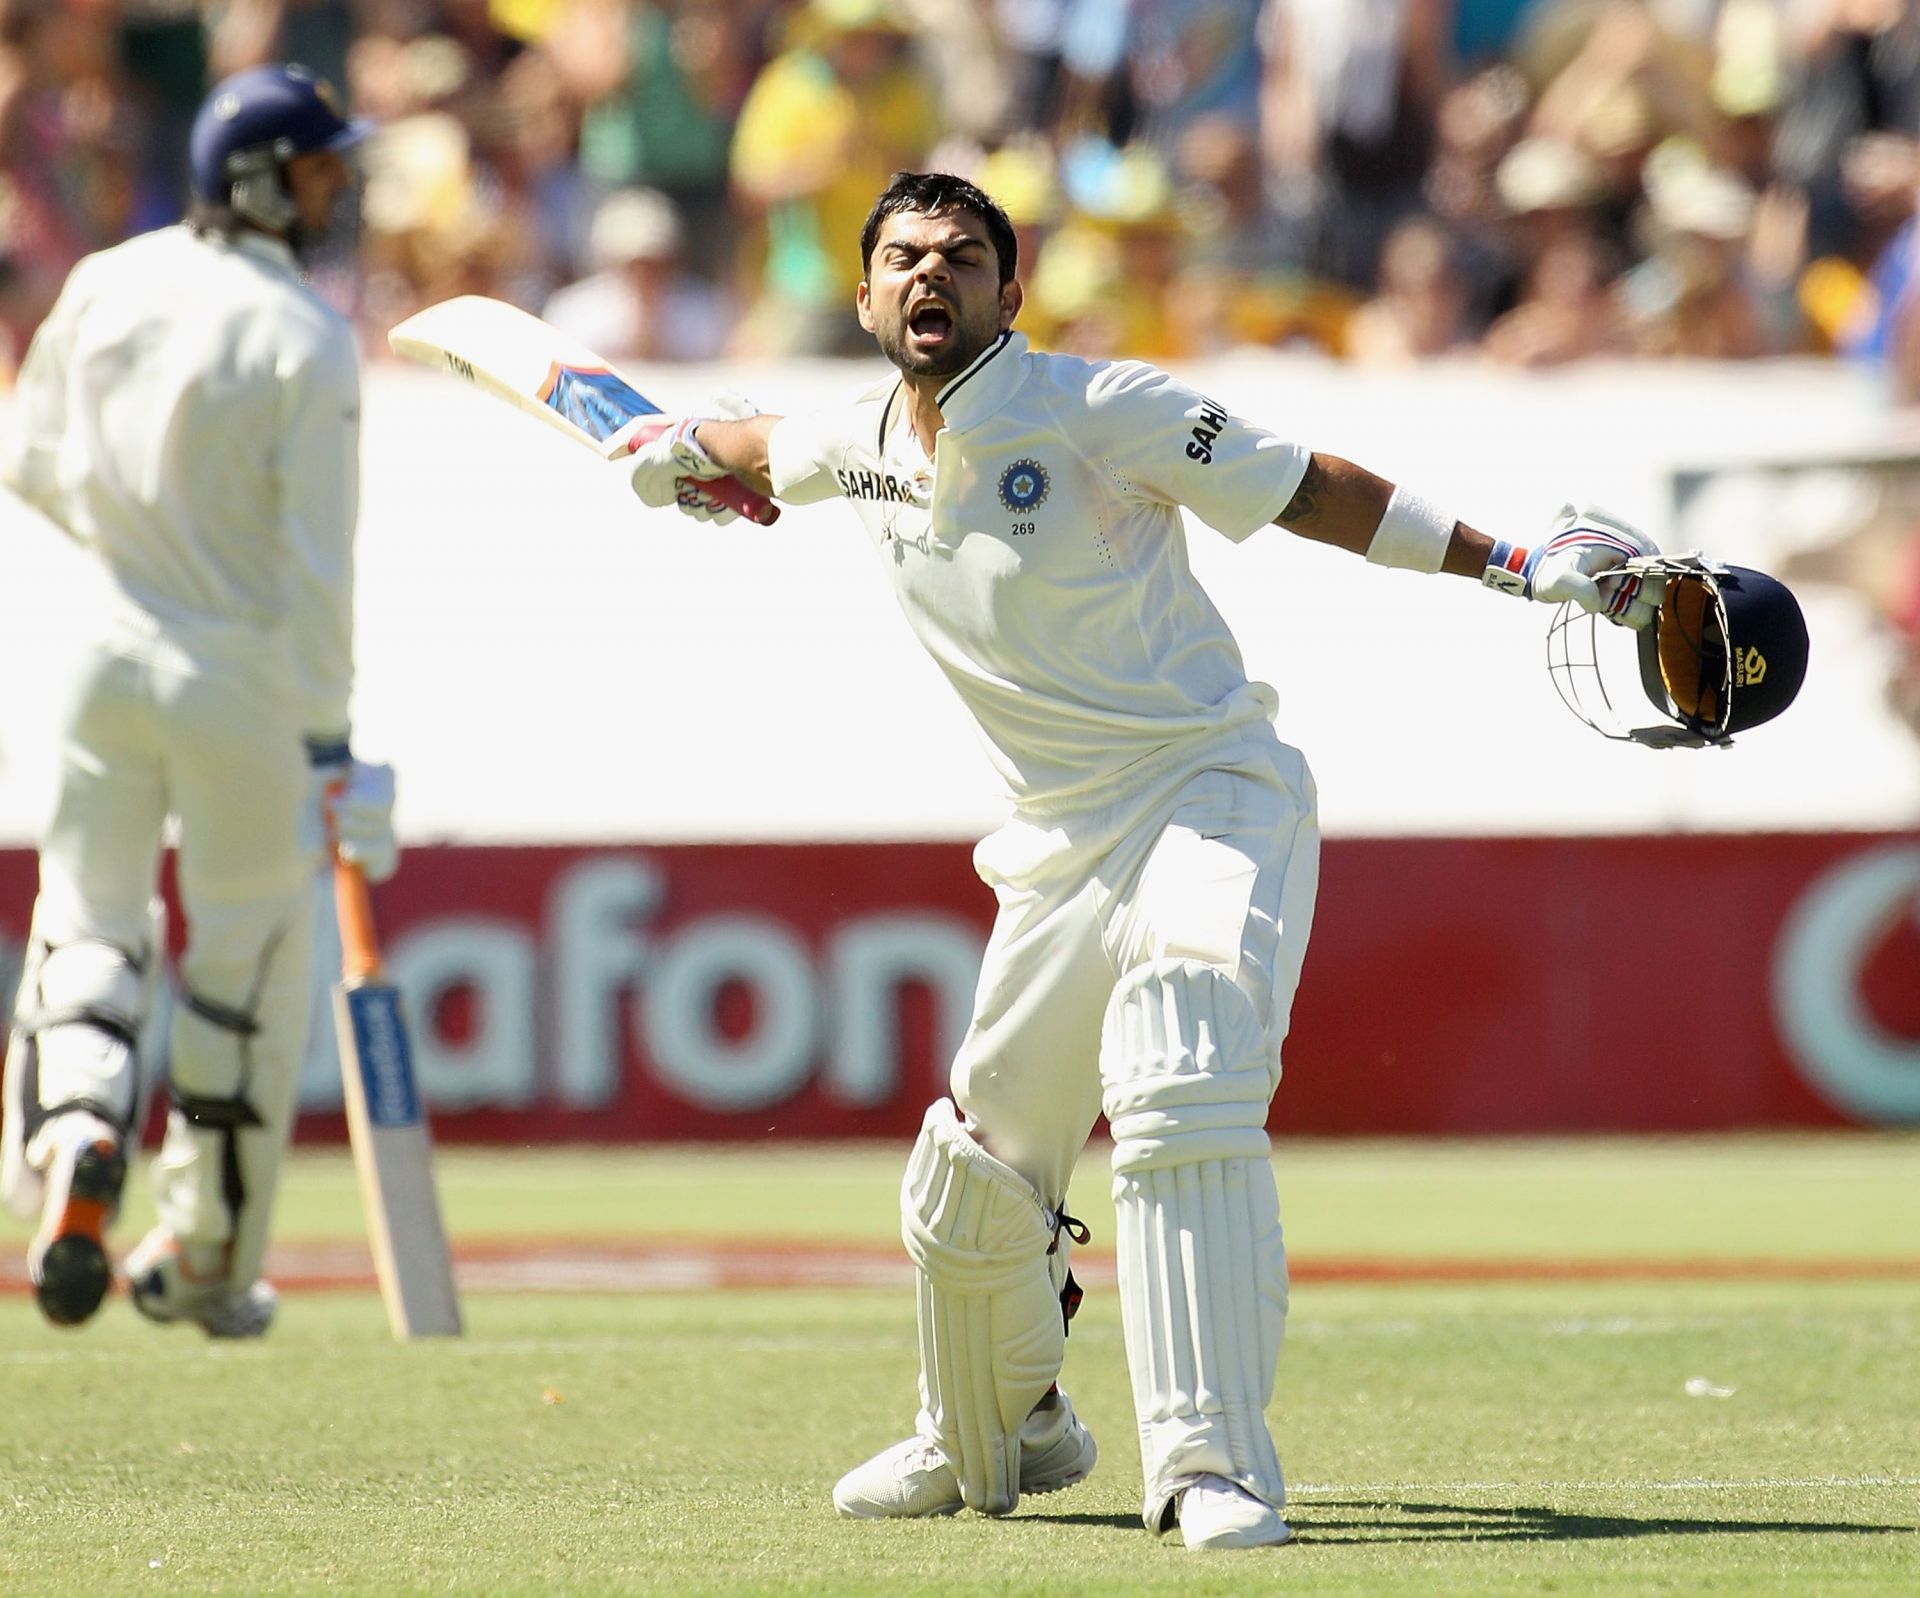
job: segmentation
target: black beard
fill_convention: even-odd
[[[904,320],[885,327],[876,324],[875,337],[888,361],[906,375],[918,377],[952,377],[965,370],[999,337],[998,328],[976,335],[955,321],[952,348],[945,354],[930,356],[912,352],[906,345],[906,325]]]
[[[302,266],[310,270],[326,265],[350,262],[357,254],[360,242],[364,180],[359,180],[337,198],[323,226],[315,229],[296,217],[283,236]]]

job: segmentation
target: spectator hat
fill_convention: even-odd
[[[1682,164],[1664,175],[1656,163],[1648,163],[1646,190],[1654,219],[1669,231],[1724,241],[1744,239],[1751,229],[1756,202],[1752,188],[1737,174],[1707,164]]]
[[[636,261],[666,260],[679,252],[683,230],[671,201],[657,191],[646,188],[629,188],[614,192],[599,204],[590,225],[587,242],[587,259],[592,270],[603,271]]]
[[[1511,214],[1577,208],[1596,203],[1605,191],[1597,164],[1575,145],[1545,137],[1532,137],[1521,141],[1501,159],[1495,175],[1495,186],[1501,202]]]

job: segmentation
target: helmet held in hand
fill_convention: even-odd
[[[1663,579],[1664,593],[1655,623],[1635,634],[1639,688],[1666,720],[1652,725],[1633,725],[1638,718],[1614,703],[1593,618],[1570,606],[1560,609],[1549,632],[1549,673],[1560,696],[1577,717],[1605,736],[1659,748],[1725,746],[1737,734],[1775,718],[1793,702],[1805,677],[1809,648],[1804,616],[1790,589],[1762,571],[1712,562],[1693,554],[1649,557],[1628,564],[1645,577]]]

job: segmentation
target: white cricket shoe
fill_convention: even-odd
[[[211,1339],[241,1339],[261,1337],[268,1331],[277,1310],[278,1295],[271,1283],[260,1279],[237,1291],[224,1281],[192,1281],[183,1263],[178,1242],[163,1228],[156,1226],[126,1258],[122,1265],[135,1308],[148,1319],[165,1324],[191,1322],[200,1326]]]
[[[1196,1477],[1178,1498],[1178,1517],[1184,1541],[1189,1549],[1216,1549],[1278,1546],[1291,1539],[1291,1529],[1276,1509],[1219,1475],[1205,1474]]]
[[[853,1518],[919,1518],[952,1515],[964,1506],[959,1481],[934,1442],[917,1434],[883,1451],[843,1476],[836,1486],[832,1497],[840,1514]],[[1041,1400],[1021,1428],[1020,1493],[1045,1494],[1074,1485],[1089,1476],[1098,1458],[1095,1440],[1074,1413],[1065,1394],[1056,1388]]]

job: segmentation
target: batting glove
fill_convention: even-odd
[[[692,431],[708,418],[703,416],[660,417],[646,424],[652,434],[627,457],[626,463],[634,493],[640,496],[640,504],[658,507],[674,504],[691,513],[700,497],[700,482],[727,475],[725,467],[716,465]]]
[[[396,787],[395,770],[390,764],[366,762],[350,757],[313,765],[307,829],[323,856],[329,840],[341,859],[357,865],[370,883],[381,883],[395,874],[400,852],[393,822]]]
[[[739,512],[713,495],[700,479],[682,480],[677,502],[681,511],[697,520],[723,524],[739,519]],[[708,405],[709,414],[719,419],[740,420],[759,414],[760,408],[743,394],[733,390],[725,390],[713,396]],[[691,440],[697,449],[697,440]]]
[[[1551,603],[1571,603],[1620,625],[1639,630],[1657,618],[1664,589],[1663,577],[1621,570],[1630,560],[1659,554],[1658,546],[1632,526],[1598,507],[1564,505],[1543,543],[1530,550],[1497,540],[1482,578],[1484,585],[1525,598]]]
[[[737,520],[740,514],[732,507],[721,500],[702,482],[690,479],[682,479],[681,492],[677,502],[681,512],[699,521],[723,524]]]

